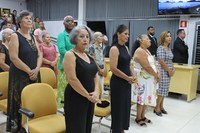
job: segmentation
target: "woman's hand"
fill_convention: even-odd
[[[125,80],[127,80],[129,84],[133,84],[135,81],[136,80],[134,76],[127,76],[129,77]]]
[[[99,93],[94,91],[94,92],[89,93],[89,95],[88,100],[92,102],[93,103],[100,103],[101,102],[99,98]]]
[[[156,83],[159,83],[160,81],[160,74],[158,72],[157,75],[155,77]]]
[[[38,73],[40,69],[37,67],[35,69],[31,70],[31,74],[30,72],[29,77],[31,80],[36,80],[37,78]]]
[[[168,71],[169,77],[172,77],[174,75],[175,71],[173,69],[172,71],[170,70]]]
[[[104,74],[104,69],[99,69],[99,73],[98,71],[99,75],[103,76]]]
[[[56,61],[53,61],[49,64],[53,67],[57,66],[56,65]]]

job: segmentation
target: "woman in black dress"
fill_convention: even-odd
[[[11,29],[10,29],[6,28],[8,29],[4,29],[2,33],[2,45],[0,42],[0,72],[9,71],[10,65],[10,60],[8,48],[8,43],[9,45],[11,35],[14,31]]]
[[[126,45],[125,44],[128,40],[129,36],[129,32],[127,27],[124,25],[119,25],[114,35],[113,36],[113,46],[111,47],[109,56],[110,58],[110,68],[113,74],[111,78],[110,84],[111,90],[111,113],[112,121],[111,125],[112,133],[124,133],[124,130],[128,130],[130,121],[130,117],[131,97],[131,85],[134,81],[134,77],[133,72],[130,66],[130,62],[131,58],[129,51]]]
[[[10,65],[9,76],[8,98],[7,123],[7,131],[10,131],[18,133],[22,129],[21,126],[21,116],[18,112],[19,109],[21,105],[21,93],[24,87],[29,84],[33,83],[38,82],[39,78],[38,72],[42,63],[42,57],[41,53],[40,53],[35,39],[29,32],[32,26],[32,14],[29,12],[24,10],[20,13],[18,18],[18,22],[20,26],[20,30],[17,32],[12,34],[9,46],[9,50],[10,58],[12,62]]]
[[[84,52],[85,48],[90,44],[91,38],[92,37],[91,32],[88,27],[84,26],[78,26],[74,28],[70,34],[70,39],[71,43],[75,45],[74,49],[71,50],[66,53],[64,57],[63,64],[64,69],[68,83],[69,83],[65,89],[64,102],[65,121],[66,125],[66,133],[91,133],[91,131],[94,109],[94,103],[99,101],[99,91],[98,82],[99,78],[97,72],[98,71],[97,66],[94,60]]]

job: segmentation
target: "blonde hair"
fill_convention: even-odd
[[[159,46],[162,45],[164,45],[165,39],[166,38],[168,33],[172,34],[170,32],[170,31],[163,31],[160,35]]]

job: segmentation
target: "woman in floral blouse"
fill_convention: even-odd
[[[133,97],[132,101],[136,103],[137,103],[137,115],[135,120],[138,125],[143,126],[147,126],[146,123],[151,123],[151,120],[150,120],[145,117],[145,113],[146,107],[147,105],[154,106],[156,105],[156,92],[158,87],[157,83],[159,82],[159,76],[154,58],[148,50],[147,48],[151,45],[150,41],[147,35],[143,34],[141,35],[140,35],[133,46],[132,52],[134,53],[133,56],[134,70],[137,81],[137,82],[132,85],[133,91]]]

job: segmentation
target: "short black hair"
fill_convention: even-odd
[[[155,28],[153,26],[149,26],[147,29],[147,31],[151,28]]]
[[[177,31],[177,35],[178,35],[183,31],[185,30],[183,29],[178,29]]]

